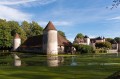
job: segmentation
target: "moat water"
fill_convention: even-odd
[[[23,56],[19,59],[20,60],[16,59],[16,63],[18,61],[17,65],[18,63],[19,65],[21,60],[21,66],[47,66],[51,67],[64,66],[77,66],[92,65],[120,65],[120,62],[113,62],[115,63],[111,62],[103,62],[91,61],[85,60],[87,61],[80,61],[83,59],[79,60],[79,56],[74,56],[76,55],[72,56],[73,55],[69,56]],[[93,57],[94,59],[94,56]]]

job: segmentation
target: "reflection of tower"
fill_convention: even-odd
[[[48,56],[48,54],[53,55],[51,54],[55,55],[53,54],[58,54],[58,42],[57,35],[57,31],[52,23],[53,22],[49,22],[45,28],[43,34],[43,51],[45,54],[46,52]]]
[[[87,35],[84,37],[87,43],[87,45],[90,45],[90,39]]]
[[[21,66],[21,61],[19,57],[15,54],[14,55],[14,66]]]
[[[48,54],[47,58],[47,62],[48,66],[53,67],[55,67],[59,65],[58,63],[59,62],[58,57],[59,56],[49,56]]]
[[[14,35],[13,44],[13,51],[16,51],[21,44],[21,40],[18,34],[17,33]]]

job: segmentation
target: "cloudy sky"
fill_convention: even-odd
[[[112,11],[110,8],[112,4],[112,0],[0,0],[0,18],[8,20],[14,20],[20,22],[24,21],[25,20],[30,22],[34,20],[35,21],[39,23],[42,27],[45,27],[48,22],[48,21],[52,21],[55,26],[58,30],[62,30],[66,34],[67,38],[71,41],[73,41],[77,33],[83,33],[84,35],[88,35],[89,37],[93,37],[102,36],[115,38],[114,37],[120,36],[120,7],[112,9]]]

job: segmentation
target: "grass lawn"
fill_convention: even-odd
[[[22,57],[21,59],[23,63],[33,62],[31,63],[36,65],[29,65],[25,66],[17,67],[12,66],[13,58],[10,56],[4,57],[0,57],[0,64],[2,61],[2,63],[6,62],[6,63],[0,66],[0,79],[104,79],[110,75],[117,71],[120,71],[120,64],[107,65],[103,65],[97,64],[89,65],[86,63],[120,63],[120,59],[119,57],[111,56],[105,56],[107,55],[99,56],[87,55],[77,56],[75,59],[78,65],[76,66],[72,66],[68,65],[71,63],[71,57],[67,56],[68,57],[64,57],[64,64],[62,66],[56,67],[50,67],[40,64],[44,64],[41,62],[45,62],[46,58],[45,56],[41,56],[37,55],[39,56],[26,57]]]

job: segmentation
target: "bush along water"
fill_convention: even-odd
[[[75,44],[74,47],[76,48],[76,52],[78,52],[82,54],[89,53],[94,53],[94,50],[92,46],[79,44]]]

